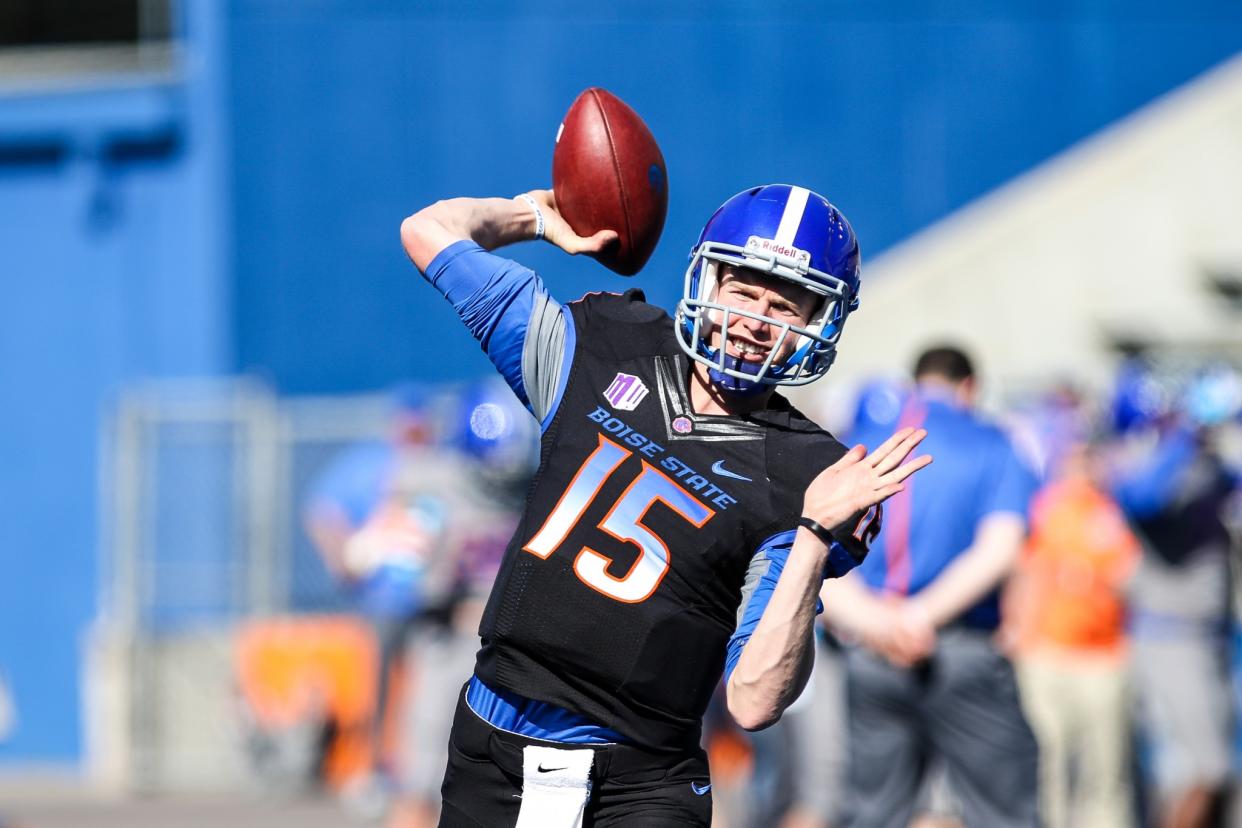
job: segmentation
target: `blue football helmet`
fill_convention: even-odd
[[[804,385],[826,374],[835,358],[836,346],[848,314],[858,307],[860,252],[856,236],[843,214],[823,197],[804,188],[783,184],[774,184],[745,190],[726,201],[708,221],[691,253],[682,299],[677,308],[675,330],[682,349],[693,359],[709,367],[712,381],[727,391],[741,395],[757,393],[773,385]],[[717,301],[718,275],[720,264],[744,267],[796,284],[821,298],[818,307],[805,327],[729,307]],[[775,327],[774,344],[763,363],[745,361],[727,353],[730,321],[735,314],[757,319]],[[796,337],[794,348],[784,359],[775,359],[788,337]],[[717,326],[721,331],[720,347],[712,347],[711,337]]]

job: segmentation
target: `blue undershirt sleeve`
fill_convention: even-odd
[[[547,428],[563,392],[574,344],[572,314],[549,295],[537,273],[519,264],[488,252],[472,241],[464,240],[448,246],[435,257],[422,275],[445,296],[514,392]]]

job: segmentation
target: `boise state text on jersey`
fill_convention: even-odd
[[[669,472],[686,487],[719,508],[724,509],[737,502],[736,498],[675,456],[668,455],[660,458],[659,467]],[[600,406],[588,415],[588,419],[601,425],[604,431],[621,439],[625,445],[633,446],[645,456],[656,458],[666,453],[664,448],[628,426],[620,419],[611,415],[608,409]],[[751,482],[749,478],[725,471],[717,470],[715,473]],[[723,469],[723,463],[717,461],[712,468]]]

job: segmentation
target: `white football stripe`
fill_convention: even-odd
[[[790,191],[789,197],[774,240],[780,245],[793,246],[793,241],[803,216],[809,195],[809,189],[793,186]]]

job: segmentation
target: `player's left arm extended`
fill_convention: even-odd
[[[753,731],[772,725],[803,690],[813,664],[813,628],[820,589],[834,541],[802,525],[789,541],[788,551],[775,575],[776,581],[752,635],[746,641],[726,680],[727,705],[740,726]],[[802,516],[838,534],[852,519],[904,488],[905,479],[932,461],[927,455],[901,465],[927,433],[923,430],[902,429],[868,456],[863,446],[857,446],[824,471],[809,486],[804,497]]]
[[[753,633],[741,644],[740,655],[731,654],[727,667],[726,696],[729,710],[739,725],[748,730],[762,729],[774,723],[805,687],[813,664],[813,633],[818,595],[828,554],[828,548],[807,529],[801,528],[782,537],[787,545],[775,545],[759,553],[770,558],[765,576],[770,583],[759,583],[759,594],[752,599],[762,602],[766,598]]]

